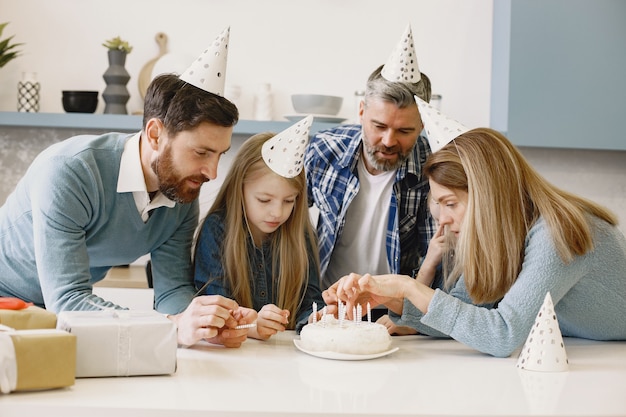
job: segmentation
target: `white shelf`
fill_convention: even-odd
[[[136,115],[69,113],[38,113],[16,112],[0,112],[0,126],[25,127],[84,129],[115,131],[139,131],[142,126],[142,116]],[[280,132],[294,123],[287,121],[268,121],[240,120],[234,127],[234,134],[250,135],[262,132]],[[314,122],[312,126],[312,132],[334,127],[338,123],[326,123]]]

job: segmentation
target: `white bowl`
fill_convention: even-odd
[[[306,114],[335,115],[339,113],[343,101],[343,97],[326,95],[310,94],[292,94],[291,97],[294,109],[297,113]]]

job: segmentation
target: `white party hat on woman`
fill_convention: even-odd
[[[436,152],[444,146],[460,135],[468,131],[470,129],[459,122],[441,113],[439,110],[417,96],[414,96],[427,136],[432,152]]]
[[[538,313],[534,324],[529,334],[525,344],[521,352],[516,366],[521,369],[537,371],[552,372],[560,372],[569,370],[569,365],[561,333],[550,293],[548,292]]]
[[[271,138],[262,145],[262,156],[268,167],[278,174],[286,178],[292,178],[298,175],[303,168],[304,154],[305,149],[309,141],[309,133],[314,117],[310,115],[303,119]]]
[[[415,50],[412,32],[409,24],[406,28],[403,36],[389,57],[380,74],[389,81],[396,82],[401,82],[418,83],[421,79],[421,75]]]
[[[192,63],[190,67],[181,74],[179,78],[184,81],[206,91],[220,96],[224,96],[225,77],[227,64],[228,49],[230,30],[230,26],[223,31],[208,48]]]

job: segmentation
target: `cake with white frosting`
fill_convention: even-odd
[[[362,321],[340,320],[331,315],[324,315],[319,321],[305,325],[300,334],[302,347],[307,350],[317,352],[331,352],[347,354],[364,355],[380,353],[390,350],[392,340],[386,327],[380,324]]]

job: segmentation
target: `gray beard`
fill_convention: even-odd
[[[408,155],[399,154],[398,160],[396,162],[392,162],[385,160],[381,161],[375,158],[375,154],[376,150],[368,147],[365,144],[363,145],[364,155],[370,165],[374,167],[378,171],[382,171],[386,172],[396,170],[401,167],[408,158]]]

